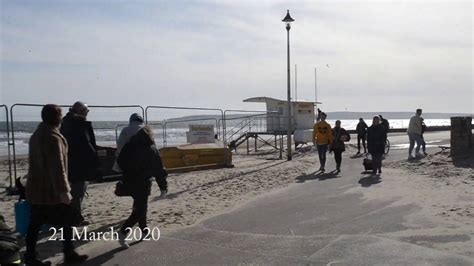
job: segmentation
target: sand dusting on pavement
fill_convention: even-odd
[[[375,182],[369,187],[359,187],[351,189],[347,193],[362,193],[367,201],[377,199],[396,199],[394,205],[408,205],[413,204],[420,208],[417,212],[407,217],[406,226],[413,229],[394,233],[384,234],[382,235],[403,241],[426,245],[437,249],[462,255],[474,257],[474,207],[474,156],[454,160],[449,155],[449,151],[442,151],[414,161],[405,160],[384,164],[386,168],[381,176],[381,183]]]

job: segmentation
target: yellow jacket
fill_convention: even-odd
[[[320,121],[314,125],[313,132],[313,143],[318,144],[329,144],[331,143],[333,138],[332,133],[332,129],[330,125],[326,122],[324,121]]]

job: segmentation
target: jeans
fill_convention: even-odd
[[[87,187],[87,182],[85,181],[75,181],[70,183],[71,187],[71,193],[70,191],[72,198],[71,203],[73,207],[77,209],[81,214],[81,207],[82,203]]]
[[[121,228],[121,233],[126,233],[126,228],[129,227],[133,227],[137,222],[142,231],[146,226],[147,228],[147,211],[148,195],[144,194],[139,194],[131,196],[134,198],[133,204],[133,209],[131,214],[127,220],[124,223]]]
[[[57,205],[42,205],[32,204],[30,211],[30,220],[27,231],[26,240],[26,249],[25,258],[32,259],[36,259],[36,245],[40,229],[43,224],[50,224],[56,220],[58,220],[58,215],[63,215],[58,213],[59,211],[60,213],[63,206]],[[74,248],[72,242],[72,219],[71,222],[66,222],[66,225],[62,226],[64,235],[63,233],[64,240],[63,244],[64,248],[64,251],[73,250]]]
[[[357,135],[358,150],[360,153],[361,147],[361,140],[362,142],[364,150],[364,153],[366,153],[366,136],[365,134],[363,135]]]
[[[321,168],[325,169],[326,155],[328,148],[328,144],[318,144],[317,147],[319,159],[321,167]]]
[[[418,154],[420,150],[420,146],[422,145],[423,140],[421,135],[416,133],[408,133],[410,145],[409,143],[409,156],[411,156],[414,147],[415,141],[417,145],[416,148],[416,154]]]

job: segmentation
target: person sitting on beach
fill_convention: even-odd
[[[379,116],[374,116],[372,125],[368,128],[367,133],[367,139],[368,151],[371,155],[372,159],[372,165],[373,173],[376,174],[377,172],[382,173],[381,169],[382,167],[382,159],[384,152],[386,135],[386,131],[384,127],[380,124],[380,120]]]
[[[317,147],[320,164],[319,170],[324,173],[325,172],[326,154],[328,150],[328,147],[332,140],[333,139],[331,126],[326,122],[326,114],[322,111],[320,117],[321,120],[314,125],[312,138],[313,140],[313,144]]]
[[[152,128],[145,126],[137,132],[123,148],[120,153],[117,161],[120,167],[123,171],[123,184],[133,198],[133,209],[131,214],[121,227],[119,236],[120,244],[127,249],[128,245],[124,238],[128,230],[137,223],[142,231],[147,227],[147,207],[148,197],[151,191],[151,177],[154,177],[160,188],[167,189],[167,183],[166,178],[168,174],[164,168],[159,152],[155,145]]]
[[[87,181],[95,178],[98,172],[99,164],[99,160],[97,152],[97,147],[94,133],[91,122],[86,120],[89,112],[87,104],[78,101],[70,108],[68,113],[64,118],[61,127],[60,132],[67,140],[69,147],[68,155],[69,179],[71,183],[72,205],[81,212],[81,206],[87,187]],[[88,221],[83,220],[82,225],[89,225]]]
[[[345,150],[345,146],[344,142],[345,142],[350,140],[350,136],[345,129],[341,127],[341,122],[342,121],[338,120],[335,122],[335,126],[332,130],[332,133],[333,139],[330,146],[329,151],[330,153],[334,151],[334,156],[336,164],[336,172],[339,174],[342,161],[342,154]]]
[[[359,118],[359,122],[357,125],[356,130],[357,136],[358,150],[357,154],[360,154],[361,146],[361,142],[362,142],[364,150],[364,153],[367,153],[366,146],[366,139],[367,129],[368,127],[363,118]]]
[[[37,258],[36,245],[40,229],[43,224],[48,224],[62,227],[64,240],[63,245],[64,259],[65,263],[81,263],[88,259],[88,255],[80,255],[75,251],[72,240],[72,226],[80,223],[80,215],[77,209],[71,206],[71,188],[68,179],[68,143],[58,129],[62,119],[61,108],[56,105],[49,104],[44,106],[41,113],[42,121],[30,138],[29,147],[29,166],[26,187],[26,198],[30,206],[30,218],[26,236],[26,251],[24,256],[26,265],[50,265],[50,262],[43,262]]]
[[[422,142],[422,125],[423,121],[421,116],[422,112],[422,109],[417,109],[415,115],[410,119],[409,126],[407,130],[407,133],[409,137],[409,142],[408,159],[412,159],[416,158],[412,156],[413,149],[416,141],[417,146],[416,147],[416,152],[415,156],[417,157],[421,157],[421,154],[419,153]]]

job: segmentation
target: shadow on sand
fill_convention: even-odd
[[[339,177],[339,176],[336,171],[336,170],[326,173],[323,173],[319,171],[306,175],[302,175],[295,178],[296,179],[296,183],[303,183],[307,181],[315,180],[322,181]]]
[[[172,193],[167,194],[166,197],[168,199],[172,199],[177,197],[181,194],[198,189],[199,188],[205,186],[209,186],[222,182],[242,177],[243,176],[248,175],[277,166],[278,165],[285,163],[287,161],[279,161],[275,163],[273,163],[273,162],[260,168],[253,170],[245,172],[243,172],[231,175],[229,177],[206,183],[202,184],[198,186],[179,191]],[[160,200],[160,196],[155,196],[157,197],[152,198],[150,202],[154,202]]]

